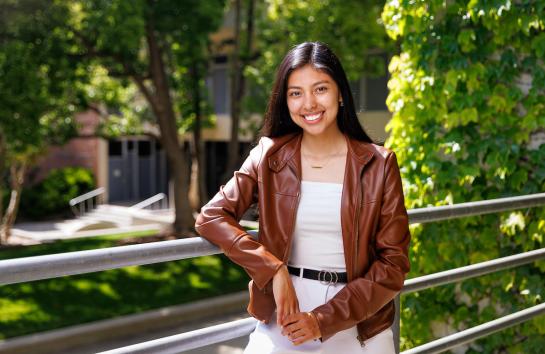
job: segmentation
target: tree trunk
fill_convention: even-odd
[[[240,63],[240,42],[241,14],[241,0],[235,0],[235,24],[234,45],[233,52],[231,56],[231,80],[230,87],[231,91],[230,100],[230,114],[231,122],[230,139],[228,145],[226,169],[224,175],[223,180],[226,181],[231,177],[234,170],[236,169],[239,158],[238,154],[239,144],[238,133],[239,135],[240,105],[240,98],[239,94],[241,70]]]
[[[6,152],[5,141],[3,133],[0,130],[0,222],[3,218],[4,206],[3,202],[4,184],[5,164],[6,156]]]
[[[253,37],[254,25],[253,19],[254,15],[254,0],[249,0],[246,16],[246,42],[244,48],[241,50],[241,44],[240,30],[242,25],[241,12],[241,0],[235,0],[235,29],[234,46],[232,58],[231,89],[231,130],[230,139],[228,147],[228,159],[226,171],[224,175],[224,181],[228,180],[232,175],[233,171],[237,169],[239,162],[240,155],[239,150],[239,142],[238,135],[239,135],[242,106],[241,104],[245,93],[245,79],[243,73],[245,68],[249,63]]]
[[[177,237],[182,237],[187,236],[187,233],[193,233],[194,220],[189,202],[189,176],[187,162],[180,145],[176,121],[176,116],[174,112],[173,105],[163,59],[163,52],[157,40],[154,30],[153,24],[150,19],[146,26],[146,35],[150,59],[149,66],[154,89],[152,94],[148,91],[144,93],[150,104],[158,123],[161,133],[161,141],[165,150],[172,173],[174,190],[175,220],[173,224],[173,231]],[[139,83],[139,87],[143,86]]]
[[[13,164],[10,168],[10,174],[11,194],[8,206],[5,215],[3,216],[2,223],[0,227],[0,243],[7,243],[11,234],[11,229],[15,222],[21,197],[21,193],[27,166],[24,161],[21,165]]]
[[[203,145],[201,137],[202,119],[200,87],[201,73],[198,66],[198,63],[194,62],[191,69],[192,81],[192,89],[193,109],[195,116],[195,123],[193,129],[192,154],[193,163],[192,170],[195,174],[192,178],[192,185],[196,189],[197,205],[195,210],[200,210],[201,206],[207,201],[208,197],[206,190],[205,177],[206,170]]]

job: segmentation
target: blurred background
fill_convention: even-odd
[[[193,217],[240,165],[256,141],[277,66],[290,47],[304,41],[324,41],[339,56],[349,78],[360,121],[372,138],[397,152],[408,209],[545,192],[545,1],[493,1],[251,0],[72,0],[0,0],[0,260],[195,236]],[[136,266],[86,275],[0,286],[0,338],[24,341],[31,334],[173,306],[244,290],[248,279],[244,272],[221,255],[147,266]],[[407,349],[542,302],[545,291],[545,262],[539,260],[526,266],[402,296],[401,349]],[[544,247],[545,209],[540,207],[412,226],[410,278]],[[540,317],[453,350],[457,353],[541,353],[545,347],[545,316]],[[245,227],[257,228],[256,215],[251,209],[244,218]],[[228,314],[243,312],[242,304]]]

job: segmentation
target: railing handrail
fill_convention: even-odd
[[[142,201],[129,207],[129,209],[142,209],[147,207],[167,197],[165,193],[159,193]]]
[[[129,354],[176,353],[226,341],[248,335],[252,332],[257,322],[253,317],[224,323],[175,335],[102,352],[98,354]],[[545,313],[545,303],[537,305],[517,312],[436,340],[400,353],[403,354],[425,354],[438,353],[472,341],[490,334],[523,322],[529,319]]]
[[[243,319],[224,323],[192,331],[161,338],[124,347],[102,352],[99,354],[154,354],[159,353],[163,354],[170,353],[178,353],[212,344],[218,343],[250,334],[258,321],[251,317]]]
[[[495,259],[457,268],[405,280],[401,293],[405,294],[415,292],[437,286],[449,284],[491,273],[512,268],[534,262],[535,260],[545,259],[545,248],[535,250]]]
[[[179,240],[155,242],[146,244],[126,246],[6,260],[0,262],[0,284],[9,284],[76,274],[80,274],[134,265],[141,265],[182,259],[220,253],[218,248],[201,238],[193,238]],[[496,212],[545,205],[545,193],[505,198],[445,206],[408,210],[410,223],[421,223]],[[545,257],[545,248],[519,254],[407,280],[405,293],[421,290],[438,285],[453,283],[471,277],[478,276],[532,262]],[[202,330],[177,335],[175,339],[193,343],[194,348],[218,342],[208,331],[214,329],[210,327]],[[521,315],[514,314],[510,322],[501,322],[502,327],[520,318],[520,323],[531,316],[537,316],[545,311],[540,307],[535,306]],[[224,340],[246,335],[247,328],[237,327],[238,332],[234,333],[228,322],[220,327],[228,333],[229,338],[223,335]],[[158,346],[170,345],[167,337],[153,341],[152,346],[154,354]],[[137,353],[151,353],[145,343],[141,343],[143,349]],[[124,347],[107,353],[125,353]],[[475,336],[477,332],[468,332],[467,337]],[[417,351],[416,353],[429,353],[438,351]],[[493,321],[480,326],[492,324]],[[250,324],[243,322],[245,327]]]
[[[0,285],[12,284],[107,270],[129,266],[142,265],[185,259],[222,253],[220,249],[209,242],[199,237],[187,239],[174,240],[90,250],[20,258],[0,261]],[[406,280],[402,293],[408,293],[426,289],[435,286],[447,284],[530,263],[540,259],[545,259],[545,248],[539,249],[458,268]]]
[[[96,189],[81,195],[77,197],[73,198],[69,201],[69,206],[74,206],[88,199],[95,197],[104,193],[105,192],[105,188],[104,187],[100,187]]]
[[[545,302],[531,307],[479,325],[453,334],[447,336],[408,350],[400,354],[427,354],[440,353],[458,346],[469,343],[475,340],[504,329],[508,328],[526,321],[534,317],[545,314]]]
[[[0,261],[0,284],[9,284],[50,278],[68,275],[80,274],[123,267],[133,265],[140,265],[163,262],[220,253],[219,249],[202,238],[195,238],[147,243],[138,245],[122,246],[85,251],[72,252],[7,260]],[[489,203],[478,202],[464,203],[447,207],[457,207],[446,212],[447,206],[428,208],[425,213],[415,209],[409,210],[409,215],[416,213],[423,215],[433,214],[436,221],[439,216],[451,218],[460,213],[458,217],[467,216],[469,212],[473,213],[481,208],[488,210],[495,204],[504,211],[511,199],[511,207],[515,209],[527,206],[520,206],[520,197],[511,197],[488,201]],[[527,202],[545,204],[545,193],[524,196]],[[410,222],[415,222],[412,217]]]
[[[473,216],[533,207],[545,205],[545,193],[538,193],[522,196],[508,197],[486,200],[461,203],[450,205],[429,207],[412,209],[408,211],[410,223],[424,223],[445,220],[462,217]]]
[[[4,285],[53,278],[70,275],[82,274],[137,265],[144,265],[222,253],[218,248],[200,237],[193,238],[153,242],[135,245],[121,246],[89,250],[11,259],[0,261],[0,285]]]

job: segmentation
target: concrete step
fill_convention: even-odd
[[[111,214],[104,212],[91,212],[77,218],[81,220],[104,221],[109,221],[116,224],[123,225],[130,225],[132,221],[131,217],[127,215],[121,215]]]

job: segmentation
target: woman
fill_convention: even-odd
[[[407,253],[410,236],[398,165],[394,153],[373,143],[358,122],[346,75],[338,59],[326,45],[316,42],[305,42],[293,48],[285,57],[279,67],[267,111],[260,141],[234,176],[201,211],[196,224],[197,231],[204,237],[221,248],[228,257],[245,269],[251,278],[249,313],[260,321],[251,336],[245,353],[377,353],[384,354],[395,353],[391,328],[395,312],[393,299],[401,289],[409,266]],[[252,239],[238,222],[247,208],[257,200],[259,209],[259,241]]]

